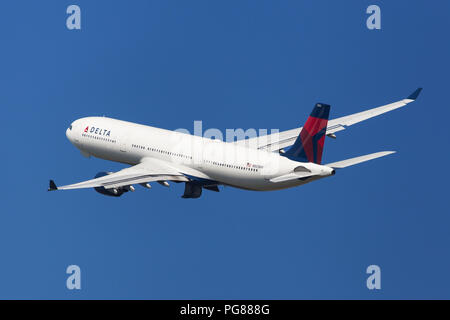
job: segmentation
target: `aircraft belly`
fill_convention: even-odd
[[[259,179],[224,179],[218,180],[228,185],[238,188],[247,190],[260,191],[269,191],[280,190],[299,186],[319,179],[323,177],[312,177],[308,179],[304,180],[294,180],[282,182],[274,183],[260,176]]]
[[[282,183],[275,183],[271,182],[266,178],[259,174],[254,175],[232,174],[219,173],[213,172],[209,172],[208,175],[215,180],[227,185],[242,189],[258,191],[273,190],[281,189],[296,186],[303,183],[301,181],[290,181]]]
[[[106,148],[103,146],[92,143],[88,145],[86,144],[84,145],[83,150],[95,157],[106,160],[129,164],[133,165],[139,163],[139,157],[129,152],[122,152],[117,149],[113,148]]]

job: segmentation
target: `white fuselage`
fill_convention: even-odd
[[[163,161],[188,177],[212,180],[222,184],[250,190],[276,190],[300,185],[331,174],[331,168],[313,163],[306,163],[294,161],[275,153],[238,146],[234,144],[187,134],[104,117],[87,117],[75,120],[66,132],[68,139],[86,156],[94,156],[102,159],[134,165],[140,163],[143,158],[155,158]],[[291,173],[300,165],[317,174],[317,176],[306,180],[296,180],[274,183],[270,179]]]

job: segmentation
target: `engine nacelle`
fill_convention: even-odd
[[[103,187],[94,187],[95,191],[104,195],[118,197],[122,195],[124,193],[130,191],[127,189],[122,187],[116,188],[107,189]],[[97,178],[105,176],[110,174],[112,173],[104,172],[100,172],[95,175],[95,178]]]

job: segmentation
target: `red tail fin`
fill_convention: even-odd
[[[310,162],[320,164],[321,162],[328,120],[329,117],[330,105],[317,103],[302,129],[299,136],[293,145],[284,155],[297,161]]]

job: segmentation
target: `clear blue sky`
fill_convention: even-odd
[[[0,298],[174,298],[181,299],[248,298],[279,299],[326,298],[450,298],[450,243],[448,199],[449,131],[445,125],[449,117],[449,1],[63,1],[5,1],[1,2],[0,103],[2,114],[2,180],[0,224]],[[338,134],[337,140],[326,139],[324,163],[382,150],[398,150],[397,154],[341,171],[333,177],[290,190],[262,193],[226,188],[219,193],[205,191],[199,200],[182,200],[183,185],[142,189],[117,199],[106,197],[91,190],[47,193],[49,177],[62,185],[90,178],[100,171],[121,169],[121,165],[97,159],[84,159],[65,137],[65,129],[76,118],[93,115],[103,115],[169,129],[192,128],[194,120],[202,120],[205,128],[278,128],[282,130],[301,126],[316,102],[330,103],[332,118],[403,99],[419,86],[425,87],[419,100],[405,108],[357,125]],[[82,267],[82,291],[67,291],[65,268],[73,263]],[[366,267],[374,263],[382,267],[382,290],[375,292],[366,289]],[[82,12],[82,30],[69,32],[66,27],[66,7],[78,3]],[[381,7],[382,30],[367,30],[365,9],[372,3]]]

